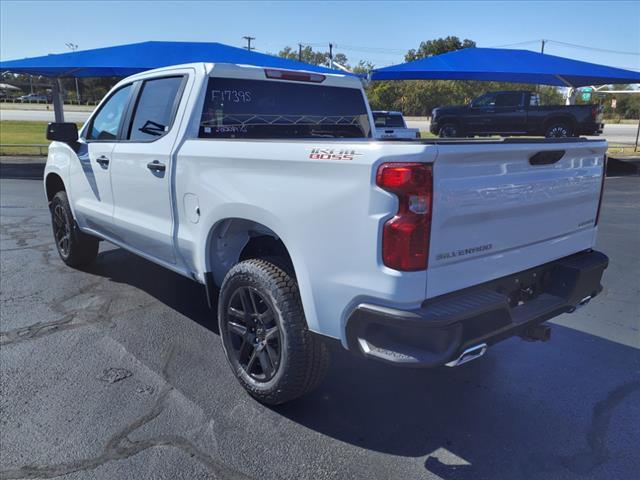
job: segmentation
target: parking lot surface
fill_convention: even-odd
[[[49,218],[40,180],[0,179],[0,445],[0,478],[135,479],[223,478],[237,479],[633,479],[640,473],[640,214],[640,178],[607,178],[598,245],[612,259],[604,279],[605,291],[586,308],[555,320],[551,342],[531,344],[514,338],[492,347],[482,359],[454,369],[418,370],[393,368],[335,349],[330,374],[317,391],[299,401],[275,408],[264,407],[247,396],[230,373],[218,338],[215,314],[207,309],[203,287],[104,242],[97,262],[87,272],[70,269],[60,262],[51,239]]]

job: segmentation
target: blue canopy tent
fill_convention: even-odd
[[[500,81],[574,87],[620,83],[640,83],[640,72],[621,69],[524,50],[481,48],[468,48],[397,65],[373,70],[370,80],[404,80],[431,79]]]
[[[287,69],[303,70],[324,73],[344,73],[326,68],[218,43],[186,42],[164,42],[150,41],[147,42],[57,54],[0,62],[0,70],[4,71],[52,77],[84,77],[127,76],[144,71],[165,66],[197,62],[228,63]]]
[[[218,43],[186,42],[164,42],[151,41],[147,42],[57,54],[0,62],[0,71],[52,77],[86,77],[125,76],[156,68],[172,65],[196,62],[229,63],[264,67],[311,71],[311,72],[344,74],[344,72],[230,46]],[[62,105],[58,91],[58,82],[54,80],[54,108],[56,115],[56,121],[63,121]]]

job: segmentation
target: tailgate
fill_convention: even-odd
[[[512,142],[449,144],[440,144],[433,170],[434,197],[427,288],[427,298],[457,290],[527,269],[592,247],[595,239],[595,225],[607,142],[586,140],[558,143]]]

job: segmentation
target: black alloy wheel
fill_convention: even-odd
[[[280,364],[281,352],[281,333],[274,314],[274,309],[266,298],[255,288],[248,286],[242,286],[237,288],[231,296],[227,310],[227,319],[223,334],[228,336],[228,344],[233,349],[229,354],[242,369],[253,379],[258,382],[267,382],[272,379],[277,372]]]
[[[69,218],[62,204],[57,203],[53,206],[52,217],[52,221],[54,237],[59,254],[64,259],[68,258],[70,253],[70,246],[72,230],[71,220]]]

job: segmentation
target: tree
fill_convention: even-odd
[[[295,60],[300,60],[303,62],[315,65],[328,65],[329,61],[329,52],[324,52],[314,51],[312,47],[308,46],[304,46],[301,51],[288,46],[287,46],[277,54],[280,57]],[[345,54],[339,53],[335,53],[333,59],[335,62],[348,68],[348,60]]]
[[[424,41],[420,45],[418,49],[410,49],[405,56],[405,61],[408,62],[428,57],[462,49],[476,47],[476,42],[465,38],[462,42],[457,36],[446,36],[448,37]]]
[[[362,60],[360,60],[357,65],[353,67],[352,72],[358,74],[367,74],[372,71],[375,67],[373,63],[368,61]]]

